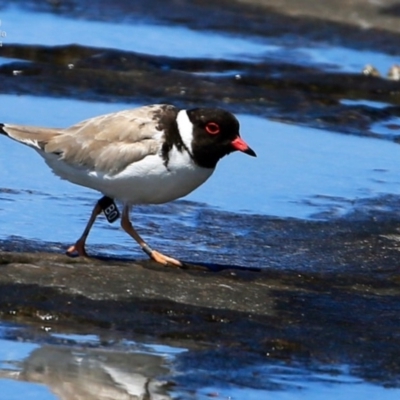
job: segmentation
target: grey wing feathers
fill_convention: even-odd
[[[84,167],[95,171],[115,174],[121,171],[130,164],[138,161],[151,154],[156,154],[159,150],[157,136],[162,134],[161,130],[157,123],[156,117],[162,108],[173,106],[155,105],[99,116],[79,123],[63,130],[43,128],[11,126],[11,134],[7,131],[8,135],[17,140],[40,149],[47,153],[57,154],[65,162],[75,167]],[[41,143],[36,147],[33,142]]]

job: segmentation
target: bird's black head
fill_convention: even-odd
[[[193,124],[193,129],[192,152],[194,160],[201,166],[207,168],[214,168],[219,160],[226,155],[234,151],[241,151],[252,156],[256,156],[255,152],[241,139],[239,129],[239,123],[235,116],[229,112],[222,109],[214,108],[196,108],[187,110],[187,114],[191,123]]]

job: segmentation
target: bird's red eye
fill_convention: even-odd
[[[205,128],[207,132],[208,133],[212,135],[218,134],[220,132],[220,128],[218,124],[214,122],[208,122]]]

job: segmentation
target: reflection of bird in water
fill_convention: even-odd
[[[160,356],[149,354],[122,352],[114,352],[96,349],[71,348],[54,346],[45,346],[33,351],[23,363],[21,371],[1,371],[0,376],[12,379],[43,384],[61,400],[168,400],[172,398],[166,393],[165,383],[156,378],[160,376],[165,375],[170,371],[164,364],[164,359]]]

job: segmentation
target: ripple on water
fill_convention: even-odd
[[[20,44],[63,45],[75,43],[86,46],[115,48],[147,54],[179,56],[181,58],[204,58],[249,59],[274,50],[276,46],[263,43],[258,43],[251,39],[241,38],[230,35],[196,31],[177,25],[156,25],[139,22],[130,24],[83,20],[47,13],[31,12],[15,7],[9,7],[2,10],[1,18],[3,23],[2,27],[7,33],[7,40]],[[32,26],[34,20],[34,25],[41,29],[32,29],[28,32],[25,26]]]
[[[201,350],[196,347],[194,351],[181,347],[174,347],[159,343],[148,343],[123,339],[123,333],[112,334],[102,330],[100,335],[74,332],[71,326],[68,332],[52,332],[51,324],[45,329],[46,321],[39,331],[23,325],[0,324],[0,372],[3,397],[9,399],[15,399],[36,397],[45,400],[55,399],[54,392],[62,397],[65,391],[82,397],[90,387],[91,393],[112,393],[127,396],[140,396],[146,393],[161,399],[184,398],[188,395],[206,399],[210,397],[258,399],[269,398],[290,400],[327,398],[332,399],[344,398],[363,399],[370,394],[374,398],[397,399],[400,394],[400,390],[396,388],[388,389],[376,384],[368,383],[352,374],[350,365],[320,364],[307,365],[293,360],[289,363],[271,358],[242,353],[233,359],[229,350],[211,350],[212,345],[203,344]],[[64,383],[67,379],[68,385],[67,390]]]

